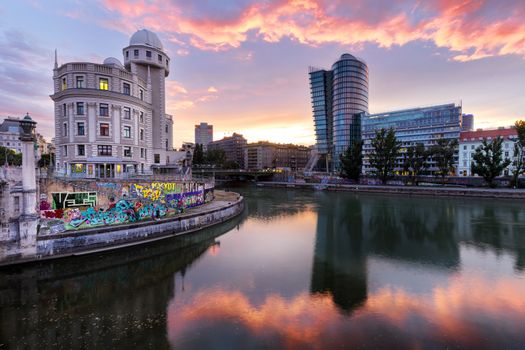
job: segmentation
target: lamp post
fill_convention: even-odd
[[[23,209],[19,221],[20,248],[23,255],[33,255],[36,251],[36,244],[37,226],[38,218],[36,210],[37,201],[36,196],[37,192],[36,179],[35,149],[34,144],[36,140],[35,130],[36,126],[36,122],[32,120],[28,113],[20,122],[20,126],[22,130],[19,137],[22,145],[22,179]]]

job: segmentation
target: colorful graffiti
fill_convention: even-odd
[[[149,219],[156,220],[168,216],[176,215],[185,211],[185,209],[201,205],[213,199],[213,188],[204,189],[203,184],[191,183],[164,183],[154,182],[150,184],[132,184],[127,188],[122,187],[122,194],[117,201],[111,193],[108,208],[97,207],[97,192],[76,192],[52,193],[53,203],[50,208],[41,205],[41,218],[53,220],[52,226],[55,232],[100,226],[126,223]]]
[[[52,193],[52,209],[61,209],[81,207],[92,206],[96,206],[97,200],[97,192],[59,192],[57,193]]]

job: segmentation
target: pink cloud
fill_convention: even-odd
[[[139,23],[199,49],[219,51],[237,48],[251,37],[250,33],[267,42],[277,42],[286,37],[307,45],[315,46],[327,43],[335,43],[357,47],[368,41],[386,48],[396,45],[402,45],[415,40],[428,40],[453,51],[455,60],[463,61],[498,55],[515,54],[525,56],[525,24],[521,19],[525,13],[525,3],[516,1],[502,8],[507,12],[496,18],[490,18],[499,11],[490,11],[492,3],[482,0],[440,0],[421,2],[388,2],[379,6],[373,6],[363,0],[329,2],[320,0],[283,0],[246,5],[235,17],[226,19],[217,18],[218,14],[193,18],[186,17],[182,5],[157,0],[128,2],[123,0],[105,0],[104,4],[107,9],[119,14],[123,23]],[[128,27],[124,26],[120,29],[130,31]]]

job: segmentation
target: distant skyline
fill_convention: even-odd
[[[122,48],[128,45],[130,35],[138,29],[147,28],[157,33],[171,59],[171,72],[167,82],[167,112],[174,116],[174,145],[178,148],[183,141],[194,141],[194,125],[204,121],[214,125],[215,140],[236,131],[252,142],[262,140],[309,145],[315,143],[308,82],[308,66],[327,68],[345,51],[367,61],[370,75],[370,113],[462,100],[464,113],[475,114],[475,128],[505,126],[525,117],[525,1],[446,0],[422,1],[313,0],[239,1],[213,0],[204,2],[182,1],[143,1],[101,0],[96,2],[64,1],[43,2],[23,0],[0,2],[0,117],[14,116],[21,117],[28,111],[38,123],[38,130],[49,140],[53,134],[52,72],[56,47],[60,64],[70,61],[91,61],[100,63],[111,55],[122,61]]]

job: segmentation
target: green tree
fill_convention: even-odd
[[[477,148],[473,156],[474,160],[471,165],[472,173],[482,176],[490,187],[495,187],[494,178],[500,175],[500,173],[512,162],[508,159],[503,160],[502,153],[502,144],[503,140],[501,137],[497,137],[490,142],[486,139],[482,140],[482,145]]]
[[[220,149],[211,149],[213,150],[208,150],[205,154],[205,164],[212,165],[214,165],[218,167],[223,167],[223,166],[226,161],[226,156],[224,150]]]
[[[519,176],[525,169],[525,121],[521,120],[515,121],[515,130],[516,128],[518,138],[514,145],[514,157],[513,166],[512,181],[512,185],[519,188]]]
[[[419,177],[428,167],[428,162],[429,152],[425,148],[424,144],[418,143],[414,146],[408,147],[405,156],[403,167],[404,170],[409,173],[409,177],[412,183],[413,183],[417,186],[419,181]]]
[[[443,185],[445,182],[445,177],[449,175],[449,173],[454,171],[454,155],[456,154],[458,147],[458,139],[452,139],[450,140],[441,138],[437,140],[437,143],[430,149],[430,154],[436,162],[436,165],[438,169],[437,174],[441,176]]]
[[[399,154],[400,145],[395,136],[395,131],[391,128],[387,130],[383,129],[377,131],[375,136],[371,142],[373,149],[372,153],[370,155],[370,165],[375,169],[371,172],[379,178],[384,185],[394,174],[394,170],[397,158]]]
[[[344,153],[340,155],[341,169],[341,175],[346,178],[358,181],[361,174],[362,164],[362,149],[363,141],[354,141],[352,145],[350,145]]]
[[[50,166],[53,158],[54,156],[55,155],[51,153],[49,154],[42,154],[38,162],[38,167],[41,168],[46,168]]]
[[[204,158],[203,145],[201,144],[196,144],[195,147],[193,154],[193,161],[192,161],[194,165],[202,165],[204,162]]]
[[[22,154],[16,152],[11,149],[1,146],[0,147],[0,166],[5,165],[21,166],[22,164]]]

